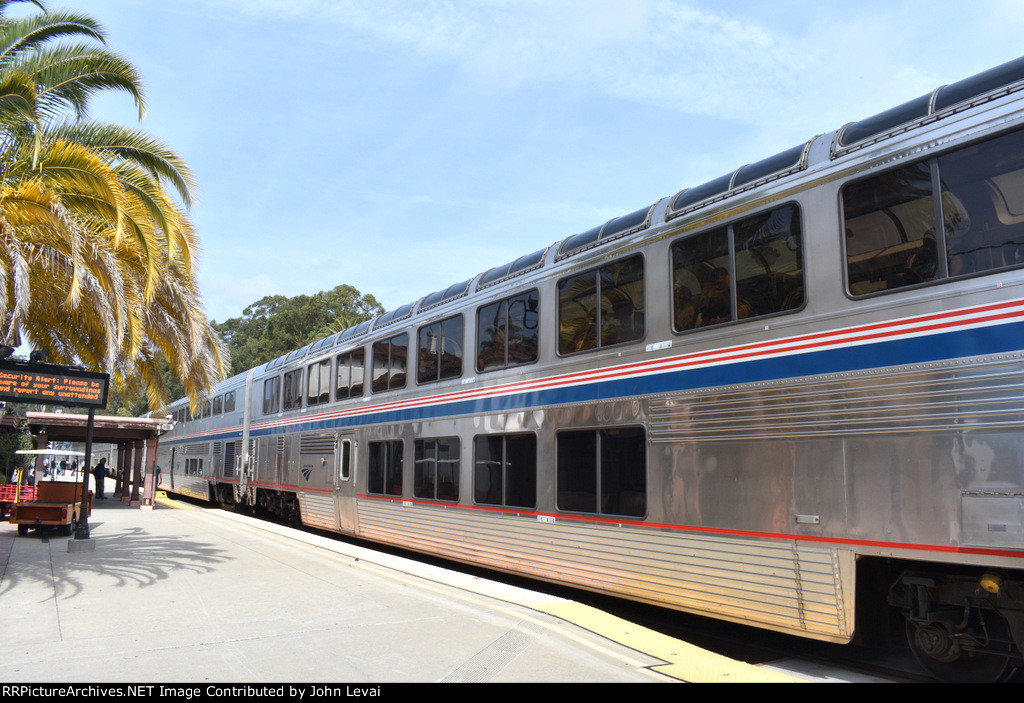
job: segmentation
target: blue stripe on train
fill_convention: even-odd
[[[687,369],[616,380],[607,380],[563,388],[544,389],[498,397],[449,402],[413,408],[369,413],[354,416],[305,422],[300,420],[286,425],[252,430],[250,437],[350,428],[376,424],[427,420],[432,418],[481,414],[676,392],[705,388],[865,370],[1019,351],[1024,349],[1024,322],[1013,323],[811,352],[804,352],[771,358],[728,362],[705,368]],[[205,435],[200,442],[241,437],[241,431]],[[193,438],[180,440],[166,439],[166,444],[189,443],[197,440]]]

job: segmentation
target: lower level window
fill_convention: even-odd
[[[646,513],[646,442],[644,429],[636,426],[621,428],[559,432],[557,436],[557,506],[559,510],[640,517]]]
[[[458,437],[437,439],[415,440],[414,497],[438,500],[457,501],[459,496],[460,444]]]
[[[479,504],[485,504],[532,509],[536,507],[537,477],[537,443],[535,434],[521,434],[477,436],[474,441],[474,499]]]
[[[385,441],[381,442],[369,442],[369,449],[368,491],[372,493],[398,496],[402,495],[402,477],[403,445],[402,441]]]

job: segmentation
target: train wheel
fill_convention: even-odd
[[[924,669],[938,680],[951,683],[989,683],[1006,681],[1014,674],[1020,664],[1006,619],[997,614],[989,611],[975,610],[971,617],[971,628],[955,632],[941,622],[924,623],[906,622],[907,639],[914,656]]]

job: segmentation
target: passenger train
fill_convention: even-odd
[[[304,347],[222,383],[195,418],[184,399],[169,406],[174,428],[160,440],[161,489],[255,509],[308,525],[516,574],[829,642],[844,643],[896,621],[922,665],[944,680],[1004,680],[1021,665],[1024,616],[1024,58],[955,83],[624,215]]]

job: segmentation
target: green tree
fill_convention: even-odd
[[[323,291],[310,296],[302,295],[291,298],[279,295],[267,296],[247,307],[240,318],[232,318],[222,323],[213,323],[230,351],[232,362],[232,374],[238,374],[341,330],[381,314],[385,310],[371,295],[363,295],[351,285],[340,285],[329,291]]]
[[[19,422],[12,413],[10,421],[0,424],[0,482],[7,483],[18,466],[25,463],[23,457],[16,454],[17,450],[30,448],[31,444],[27,430]],[[7,416],[8,412],[0,407],[0,415]]]
[[[195,404],[223,376],[228,363],[225,349],[205,316],[196,278],[194,256],[199,242],[186,210],[194,198],[195,180],[185,160],[160,141],[140,131],[87,119],[90,99],[99,92],[113,90],[127,93],[144,114],[144,91],[134,66],[106,47],[103,30],[94,19],[71,12],[47,12],[39,0],[26,0],[44,11],[14,19],[6,14],[15,0],[0,0],[0,335],[8,345],[28,344],[50,351],[50,362],[77,364],[107,372],[127,396],[144,390],[155,409],[168,397],[164,368],[170,366]]]

